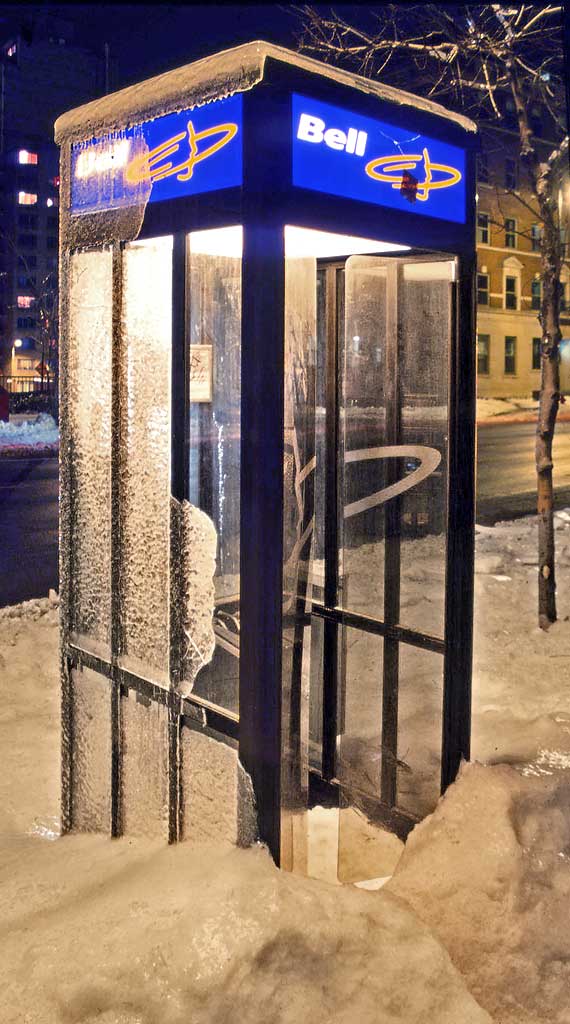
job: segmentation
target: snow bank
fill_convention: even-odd
[[[46,413],[40,413],[34,418],[24,419],[20,416],[10,418],[9,422],[0,421],[0,450],[16,446],[39,447],[58,444],[59,438],[59,429],[53,417]]]
[[[277,870],[264,849],[243,851],[184,845],[172,848],[141,841],[111,841],[91,836],[70,836],[52,843],[28,839],[15,840],[4,849],[0,909],[2,918],[1,961],[3,1024],[80,1024],[209,1024],[226,1022],[297,1024],[301,1020],[339,1024],[407,1024],[424,1021],[436,1024],[490,1024],[490,1018],[473,1000],[445,951],[407,906],[395,897],[307,881]]]
[[[433,815],[413,830],[387,891],[405,898],[445,945],[478,1002],[486,1008],[498,1024],[567,1024],[570,1019],[570,932],[567,925],[570,908],[570,770],[561,770],[549,776],[525,777],[508,766],[485,767],[475,764],[464,766],[459,779],[442,800]]]
[[[536,400],[532,399],[518,398],[506,398],[502,399],[494,398],[478,398],[476,415],[478,421],[488,418],[504,415],[508,413],[521,413],[536,412],[538,408],[538,404]]]

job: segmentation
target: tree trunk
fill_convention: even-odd
[[[539,562],[538,603],[539,626],[546,631],[557,618],[556,607],[554,523],[554,504],[552,448],[555,426],[560,399],[559,346],[561,335],[559,324],[559,301],[560,245],[557,228],[550,217],[545,217],[542,253],[542,288],[541,319],[542,329],[541,352],[541,388],[535,447],[537,478],[537,511],[539,520],[538,557]]]

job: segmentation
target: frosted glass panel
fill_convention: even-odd
[[[452,261],[403,263],[399,287],[401,443],[410,448],[418,446],[433,453],[434,463],[440,458],[432,472],[401,496],[401,625],[443,637],[447,514],[448,428],[448,368],[451,331],[451,284],[454,267]],[[411,456],[405,468],[408,475],[420,467],[420,460]]]
[[[83,638],[82,642],[99,653],[108,654],[110,643],[111,600],[110,543],[111,525],[111,368],[112,298],[112,254],[108,251],[73,254],[71,258],[69,308],[69,388],[71,504],[70,571],[73,587],[71,606],[71,629]]]
[[[452,261],[388,261],[367,257],[352,257],[347,261],[344,342],[341,357],[342,376],[340,469],[342,506],[339,527],[343,530],[342,571],[346,584],[342,607],[417,630],[443,637],[446,539],[448,368],[451,329],[451,285],[454,267]],[[399,587],[399,599],[393,593]]]
[[[111,684],[109,680],[88,669],[73,669],[72,674],[73,741],[73,755],[72,820],[74,829],[80,831],[91,831],[110,832],[111,811]]]
[[[161,838],[168,838],[168,712],[162,705],[141,699],[132,690],[121,701],[123,747],[121,776],[122,788],[122,826],[125,834]]]
[[[206,513],[214,524],[218,539],[215,578],[215,625],[217,641],[213,660],[199,672],[193,689],[195,693],[229,710],[238,712],[239,648],[240,466],[241,338],[241,275],[242,229],[238,226],[189,234],[189,279],[188,330],[190,342],[190,502]]]
[[[422,817],[433,810],[440,795],[442,718],[443,712],[443,658],[438,654],[402,644],[400,648],[399,673],[398,772],[397,780],[398,806],[418,817]]]
[[[387,268],[384,260],[362,257],[353,257],[347,261],[345,277],[345,312],[344,329],[339,325],[340,398],[339,419],[339,521],[340,573],[344,583],[342,594],[342,607],[379,619],[383,619],[384,599],[384,506],[374,501],[373,496],[387,485],[387,459],[366,457],[368,453],[386,443],[386,406],[390,369],[387,360],[386,341],[387,325]]]
[[[172,237],[167,237],[126,245],[124,256],[122,328],[124,348],[125,405],[122,425],[124,458],[121,475],[122,539],[122,615],[124,663],[152,675],[159,682],[167,682],[169,625],[168,616],[170,492],[170,434],[172,258]]]

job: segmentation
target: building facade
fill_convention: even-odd
[[[104,92],[103,62],[96,56],[73,46],[71,26],[47,16],[24,25],[15,19],[0,42],[0,381],[9,391],[27,391],[40,388],[55,377],[57,358],[57,330],[59,174],[58,151],[53,141],[53,125],[57,116],[71,106],[87,101]]]
[[[540,386],[540,350],[541,328],[538,317],[541,301],[540,260],[541,223],[522,167],[518,159],[519,146],[518,133],[507,128],[487,128],[482,130],[482,151],[479,158],[477,192],[477,327],[478,349],[478,396],[485,398],[538,397]],[[561,327],[563,338],[570,338],[570,266],[567,259],[562,270]],[[561,345],[561,390],[570,393],[570,367],[565,346]],[[569,198],[560,191],[563,232]],[[541,132],[540,111],[531,109],[535,131]],[[555,148],[555,144],[537,139],[537,145],[544,147],[545,157]]]

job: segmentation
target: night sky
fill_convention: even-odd
[[[295,49],[300,22],[292,4],[187,4],[173,5],[143,4],[113,5],[18,4],[0,6],[0,32],[3,36],[16,19],[22,21],[29,14],[40,12],[73,23],[75,44],[103,54],[105,42],[109,44],[113,70],[112,88],[116,89],[193,61],[208,54],[255,39],[262,39]],[[357,5],[341,5],[334,9],[358,20],[364,10]]]

